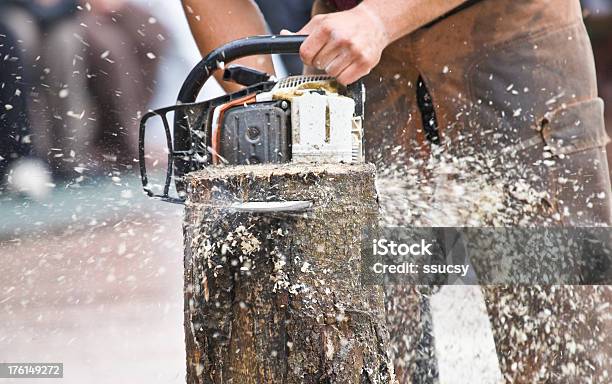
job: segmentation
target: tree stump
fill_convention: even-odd
[[[184,228],[185,242],[185,324],[187,356],[187,383],[248,384],[279,383],[396,383],[388,350],[388,335],[385,324],[384,296],[382,287],[360,283],[362,230],[377,228],[378,206],[374,181],[375,169],[370,165],[342,165],[269,164],[252,166],[213,167],[187,176],[188,196]],[[237,202],[286,201],[307,200],[314,204],[308,212],[257,213],[237,211],[233,205]]]

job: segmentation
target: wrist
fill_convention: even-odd
[[[379,7],[376,7],[366,1],[362,1],[358,6],[350,10],[349,12],[354,12],[358,13],[366,20],[371,24],[364,25],[364,27],[374,27],[379,31],[385,47],[393,41],[392,35],[393,36],[392,32],[387,24],[383,19],[381,11]]]

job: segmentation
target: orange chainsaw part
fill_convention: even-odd
[[[256,94],[251,94],[241,98],[231,101],[225,104],[220,107],[218,119],[217,123],[212,128],[211,139],[212,155],[212,159],[214,165],[219,163],[220,137],[221,139],[221,123],[223,120],[224,113],[230,108],[242,104],[246,105],[252,103],[256,101]]]

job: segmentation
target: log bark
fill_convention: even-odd
[[[371,165],[312,165],[285,164],[210,168],[187,176],[188,200],[184,225],[185,245],[185,325],[187,356],[187,383],[396,383],[393,367],[388,351],[389,336],[385,326],[384,297],[382,287],[360,283],[362,230],[376,228],[378,220],[378,202],[374,183],[375,171]],[[308,213],[255,214],[235,211],[231,206],[234,202],[308,200],[315,204]]]

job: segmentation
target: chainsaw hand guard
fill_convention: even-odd
[[[179,151],[173,150],[173,144],[171,131],[167,114],[173,112],[182,114],[184,116],[192,115],[196,120],[204,117],[202,110],[203,103],[191,103],[189,104],[177,105],[150,111],[141,118],[139,130],[139,159],[141,179],[144,191],[150,197],[160,199],[166,202],[180,204],[184,203],[184,198],[178,197],[170,197],[169,192],[174,168],[175,160],[186,161],[197,158],[206,158],[206,151],[197,151],[193,148],[185,151]],[[159,116],[163,124],[167,150],[167,166],[164,185],[162,194],[156,194],[149,184],[146,167],[146,153],[145,148],[146,130],[147,122],[155,116]]]

